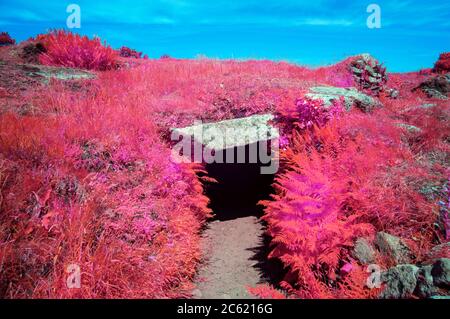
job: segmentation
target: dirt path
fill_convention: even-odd
[[[194,297],[202,299],[214,298],[217,299],[240,298],[245,299],[253,297],[246,291],[246,286],[254,286],[265,281],[261,274],[261,270],[259,265],[258,256],[263,245],[263,235],[264,229],[262,225],[255,216],[250,216],[224,221],[215,220],[209,224],[203,235],[202,242],[203,250],[207,259],[198,274],[196,284],[198,288],[194,292]]]

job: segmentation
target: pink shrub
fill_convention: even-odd
[[[138,59],[142,58],[142,53],[124,46],[122,46],[119,50],[119,54],[121,57],[130,58],[134,58]]]
[[[62,30],[58,30],[47,34],[38,36],[36,39],[44,45],[46,52],[40,55],[39,60],[42,64],[49,65],[63,66],[83,69],[103,71],[112,69],[117,66],[117,53],[111,47],[102,44],[99,38],[90,39],[86,36],[82,36]]]
[[[450,72],[450,52],[446,52],[448,53],[442,53],[439,58],[437,62],[435,64],[433,71],[440,73]]]
[[[6,32],[1,32],[0,35],[0,46],[12,45],[15,44],[15,40],[11,38],[9,34]]]

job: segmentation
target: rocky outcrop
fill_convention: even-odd
[[[52,78],[60,80],[73,80],[88,79],[92,79],[97,78],[95,74],[87,71],[78,69],[63,67],[56,67],[36,65],[25,64],[20,66],[25,73],[30,77],[48,79]]]
[[[420,86],[414,90],[420,89],[430,98],[442,99],[447,100],[450,92],[450,73],[443,75],[438,75],[430,78],[419,85]]]
[[[431,264],[419,266],[408,264],[398,265],[382,273],[381,279],[385,286],[383,291],[380,295],[380,298],[394,299],[411,297],[413,295],[422,298],[430,298],[438,296],[448,296],[450,285],[450,259],[446,258],[441,258],[436,260]]]
[[[375,95],[378,96],[381,91],[383,91],[385,85],[387,81],[387,77],[386,68],[381,65],[375,58],[368,54],[363,54],[356,57],[351,61],[350,65],[350,69],[353,75],[355,81],[361,89],[369,91],[371,95]],[[391,97],[395,98],[398,97],[398,92]]]
[[[403,265],[399,265],[390,269],[382,274],[381,279],[386,284],[385,288],[381,294],[380,297],[384,299],[394,299],[407,298],[411,296],[415,291],[419,274],[419,268],[414,265],[405,264]]]
[[[355,242],[352,254],[355,259],[359,261],[360,264],[367,265],[375,262],[378,254],[380,254],[392,258],[392,261],[398,264],[406,264],[411,262],[414,258],[414,257],[411,251],[401,238],[392,235],[384,232],[377,233],[373,242],[367,238],[358,238]]]
[[[376,99],[361,92],[360,92],[355,88],[343,88],[328,86],[311,87],[309,92],[306,97],[313,100],[322,100],[325,107],[329,107],[333,105],[333,102],[339,102],[341,98],[343,98],[345,107],[348,112],[353,106],[358,108],[364,112],[368,113],[377,107],[381,107],[381,105]]]

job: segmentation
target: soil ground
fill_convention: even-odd
[[[258,256],[258,251],[263,245],[263,239],[264,227],[255,215],[246,217],[223,221],[219,220],[214,221],[209,224],[203,235],[202,244],[207,259],[204,266],[199,272],[197,280],[197,288],[194,292],[195,298],[214,299],[224,299],[233,298],[245,299],[253,297],[247,291],[246,286],[254,286],[266,281],[259,266]]]

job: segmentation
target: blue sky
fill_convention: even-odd
[[[17,0],[13,1],[3,0],[0,4],[0,30],[7,31],[19,41],[54,28],[66,28],[66,7],[73,2],[81,7],[81,28],[74,31],[91,36],[98,35],[114,47],[126,45],[144,52],[154,58],[166,53],[174,57],[191,58],[201,55],[217,58],[260,59],[283,60],[305,65],[315,66],[334,63],[350,55],[369,52],[385,63],[390,70],[397,72],[412,71],[431,66],[441,52],[450,51],[450,2],[433,0],[367,0],[344,1],[340,0],[276,0],[272,1],[252,0],[119,0],[113,1],[51,0],[33,1]],[[370,3],[377,3],[381,8],[382,29],[368,29],[366,25],[367,14],[366,9]]]

